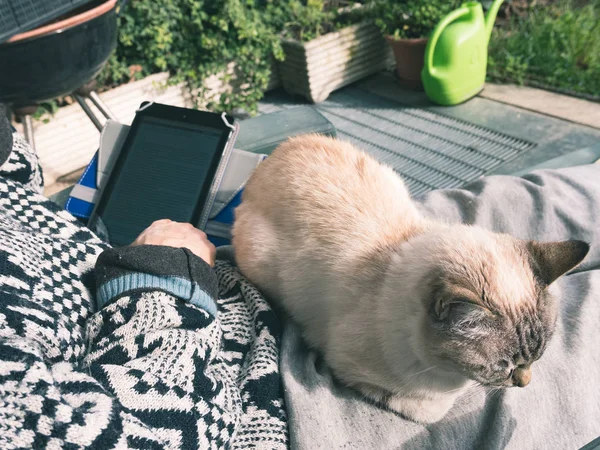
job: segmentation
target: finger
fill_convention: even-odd
[[[143,245],[144,242],[147,237],[148,231],[148,229],[145,229],[130,245],[135,246],[139,245]]]
[[[170,219],[162,219],[156,221],[152,223],[142,232],[138,238],[138,241],[142,236],[155,235],[160,234],[165,227],[167,227],[171,221]]]
[[[190,227],[185,227],[185,233],[191,236],[195,236],[198,238],[205,240],[207,236],[205,232],[197,228],[190,224],[189,223]]]
[[[172,223],[172,220],[170,219],[164,218],[166,219],[162,219],[154,221],[150,226],[151,227],[155,225],[165,224],[170,223]]]
[[[195,229],[191,224],[187,223],[177,222],[171,222],[173,221],[169,222],[170,223],[160,225],[160,228],[167,229],[167,230],[176,232],[182,234],[193,231]]]
[[[163,223],[156,225],[151,226],[147,231],[148,234],[154,236],[166,237],[171,236],[181,236],[182,234],[180,229],[177,223],[173,222]]]
[[[160,245],[165,246],[167,246],[177,248],[187,248],[185,239],[180,238],[176,237],[168,237],[161,241]]]
[[[200,230],[192,225],[192,224],[187,223],[182,225],[180,229],[182,233],[189,237],[194,237],[202,239],[206,237],[206,234],[201,230]]]

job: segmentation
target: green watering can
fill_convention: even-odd
[[[431,35],[426,48],[424,66],[421,76],[425,91],[430,100],[441,105],[454,105],[465,101],[473,97],[483,89],[486,77],[488,45],[497,13],[504,0],[494,0],[485,18],[481,2],[467,2],[441,20]]]

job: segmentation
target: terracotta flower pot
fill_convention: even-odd
[[[422,90],[423,86],[421,80],[421,73],[424,63],[424,56],[428,38],[410,39],[396,39],[392,36],[385,36],[392,49],[395,58],[396,66],[396,72],[402,85],[411,89]]]

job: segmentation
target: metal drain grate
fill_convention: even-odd
[[[336,126],[339,137],[348,139],[395,169],[404,179],[412,195],[416,196],[435,189],[459,187],[488,173],[502,164],[534,148],[536,144],[515,138],[468,122],[459,120],[421,108],[407,106],[395,101],[355,87],[350,87],[332,94],[328,100],[315,107]]]

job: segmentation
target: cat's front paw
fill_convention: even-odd
[[[422,399],[392,395],[382,389],[367,385],[361,385],[356,387],[365,397],[399,414],[409,420],[420,423],[434,423],[442,419],[454,404],[456,396],[441,396],[435,400],[429,399]]]
[[[439,398],[435,400],[410,398],[408,397],[392,396],[387,399],[386,406],[390,409],[398,413],[407,419],[416,422],[425,424],[438,422],[443,418],[454,404],[454,397],[444,398]]]

